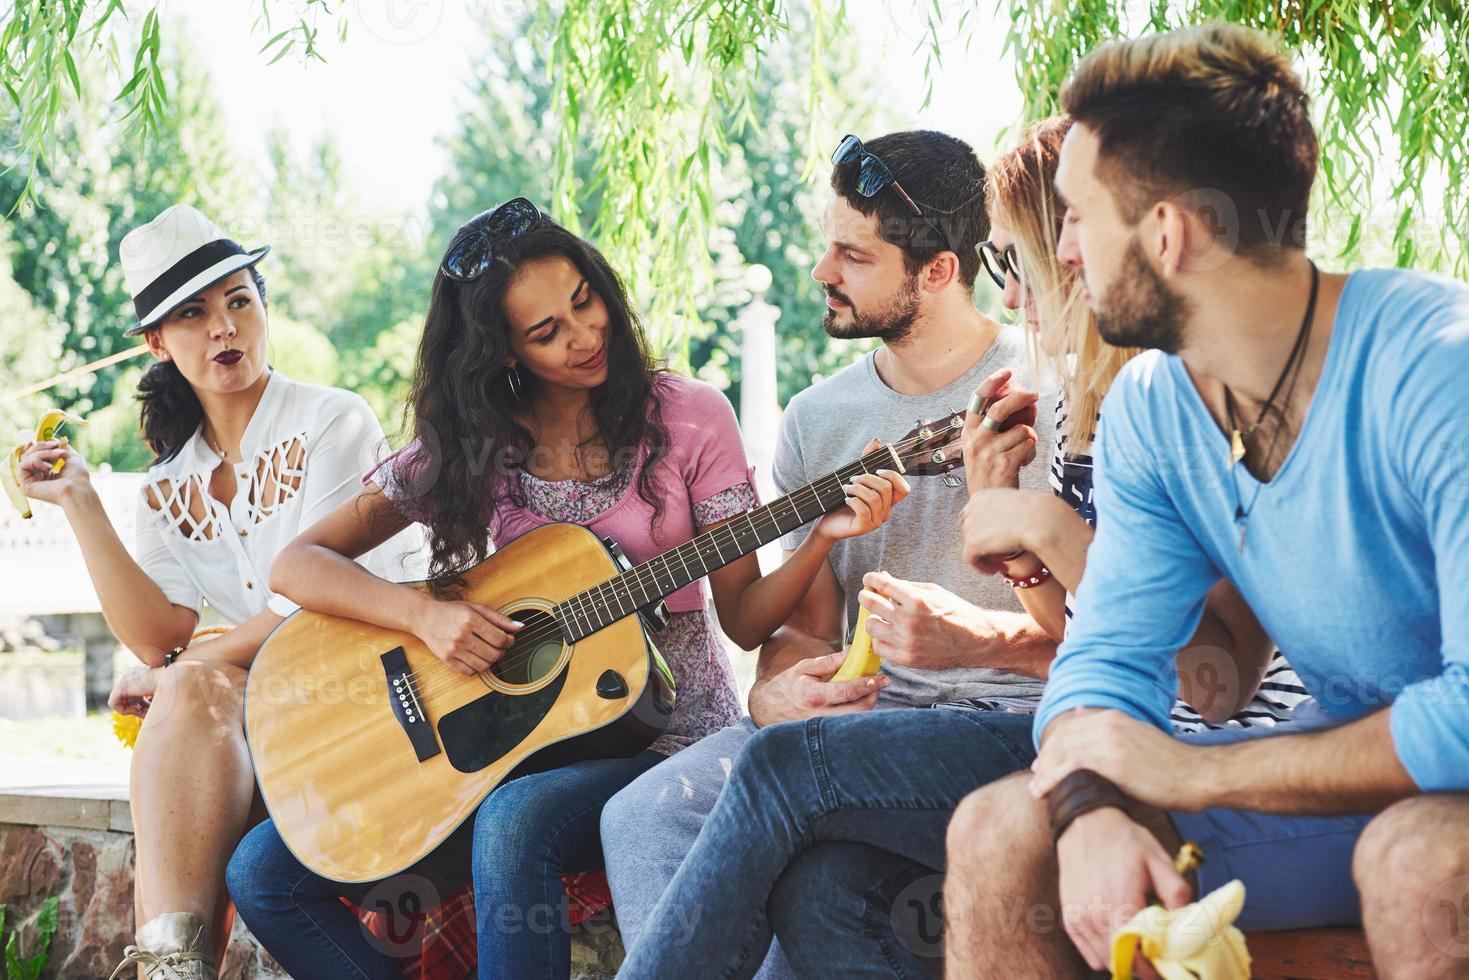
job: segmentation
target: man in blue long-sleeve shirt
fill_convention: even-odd
[[[1032,772],[1000,781],[968,797],[950,827],[946,908],[950,975],[1069,975],[1106,965],[1114,928],[1154,897],[1176,907],[1192,895],[1171,864],[1179,838],[1197,841],[1206,853],[1199,893],[1239,877],[1248,891],[1242,922],[1249,929],[1364,923],[1379,974],[1419,978],[1469,975],[1469,286],[1401,269],[1322,274],[1305,256],[1305,211],[1318,153],[1299,79],[1270,39],[1246,29],[1215,25],[1108,45],[1081,63],[1062,100],[1075,120],[1055,182],[1067,205],[1060,256],[1081,267],[1102,334],[1112,343],[1159,348],[1130,362],[1106,399],[1096,450],[1098,524],[1071,629],[1054,664],[1034,731],[1041,752]],[[1222,577],[1233,582],[1315,697],[1281,728],[1176,739],[1166,731],[1177,684],[1172,658],[1197,627],[1207,591]],[[1019,931],[1016,910],[1058,904],[1064,929]],[[996,543],[978,536],[969,545],[980,563]]]

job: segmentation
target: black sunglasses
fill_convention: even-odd
[[[451,243],[439,267],[447,277],[460,282],[474,281],[484,274],[493,259],[493,241],[514,239],[542,221],[542,214],[531,201],[523,197],[517,197],[476,216],[464,225]]]
[[[1001,289],[1005,287],[1007,274],[1012,275],[1018,284],[1022,281],[1016,246],[1012,243],[1001,248],[997,246],[991,241],[986,241],[979,244],[978,248],[982,261],[989,276]]]
[[[857,164],[859,168],[856,188],[864,197],[871,198],[890,185],[900,196],[917,217],[921,219],[933,229],[947,250],[956,252],[942,228],[924,212],[897,180],[884,162],[874,154],[866,150],[858,136],[847,134],[832,155],[831,161],[834,166],[841,167]]]

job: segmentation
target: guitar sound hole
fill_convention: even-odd
[[[515,619],[525,625],[517,634],[515,643],[493,667],[492,672],[497,679],[508,685],[524,685],[536,683],[554,670],[561,657],[564,641],[558,622],[551,614],[538,610],[524,609],[511,612]]]

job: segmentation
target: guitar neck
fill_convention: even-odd
[[[689,541],[588,590],[568,598],[556,606],[556,614],[568,641],[574,643],[698,580],[846,503],[845,485],[854,477],[886,469],[903,472],[903,463],[892,446],[885,446],[762,507],[752,509],[694,537]]]

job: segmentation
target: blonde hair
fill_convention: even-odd
[[[1219,195],[1230,204],[1234,218],[1225,222],[1239,252],[1261,256],[1278,255],[1281,248],[1305,248],[1307,207],[1320,153],[1302,83],[1277,38],[1259,31],[1222,22],[1211,23],[1102,45],[1082,59],[1061,94],[1062,109],[1099,138],[1097,174],[1111,189],[1126,220],[1133,224],[1156,202],[1191,191],[1206,192],[1217,207]]]
[[[1017,146],[994,162],[989,170],[986,191],[992,224],[1006,227],[1014,236],[1020,274],[1022,302],[1033,303],[1039,327],[1038,337],[1033,334],[1032,355],[1059,379],[1068,411],[1068,448],[1073,454],[1085,451],[1093,440],[1100,405],[1117,373],[1140,349],[1112,347],[1101,338],[1092,312],[1083,299],[1083,281],[1077,270],[1060,263],[1057,250],[1061,216],[1053,184],[1063,141],[1073,122],[1068,116],[1057,116],[1034,123],[1023,135]]]

